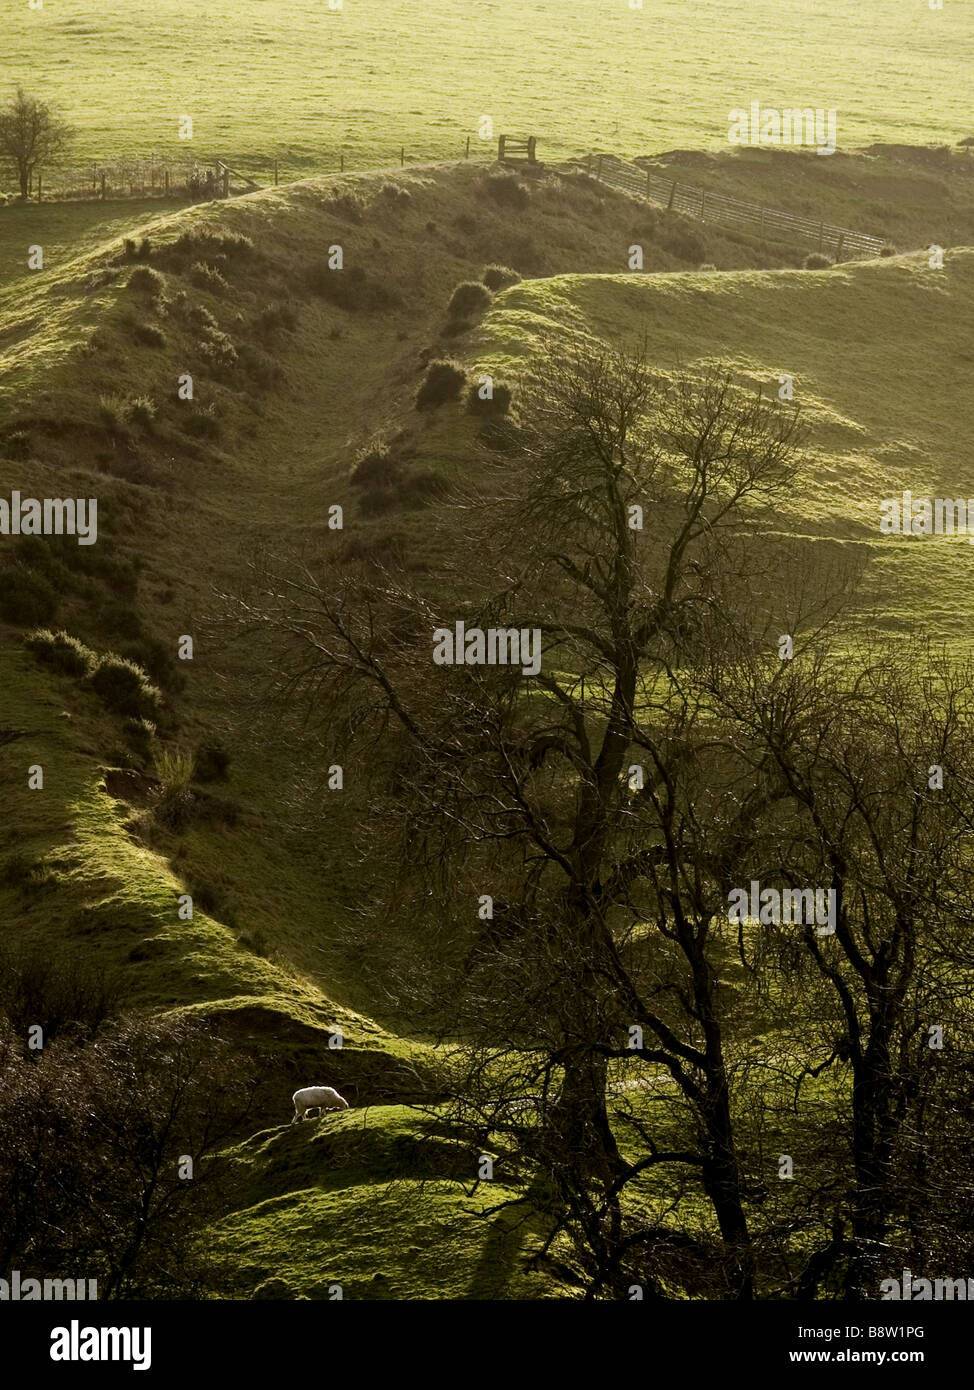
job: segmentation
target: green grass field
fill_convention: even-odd
[[[445,0],[349,0],[335,12],[322,0],[136,0],[121,7],[112,0],[49,0],[41,11],[7,0],[4,21],[4,75],[58,101],[79,132],[72,159],[78,164],[123,156],[218,157],[265,174],[276,157],[293,173],[334,170],[340,150],[356,168],[393,162],[403,144],[412,158],[454,158],[470,135],[476,148],[481,116],[491,116],[494,131],[536,132],[545,152],[566,155],[596,147],[637,155],[680,147],[726,148],[729,110],[754,99],[773,107],[836,108],[840,147],[861,147],[873,141],[954,142],[973,130],[967,92],[974,54],[969,6],[951,1],[932,12],[924,0],[872,0],[867,10],[840,0],[649,0],[631,10],[626,0],[497,0],[491,4],[458,5]],[[193,142],[176,138],[181,114],[194,117]],[[537,79],[537,61],[543,54],[545,81]]]

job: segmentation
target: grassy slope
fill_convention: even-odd
[[[59,101],[79,132],[73,156],[79,164],[124,155],[220,158],[264,173],[277,156],[294,175],[335,168],[342,148],[358,167],[387,162],[404,142],[413,157],[453,158],[487,113],[496,131],[535,132],[552,153],[602,146],[637,155],[678,145],[716,147],[726,143],[729,109],[756,99],[771,107],[811,106],[837,109],[840,145],[848,149],[878,140],[955,141],[972,129],[967,92],[974,49],[967,4],[946,3],[940,11],[903,0],[872,0],[867,10],[840,0],[696,0],[693,5],[648,0],[636,11],[621,0],[498,0],[485,6],[425,0],[420,23],[414,0],[347,0],[340,12],[314,0],[136,0],[121,7],[112,0],[58,0],[37,11],[12,0],[4,6],[4,71]],[[196,119],[193,142],[177,140],[177,119],[186,111]]]
[[[925,254],[847,265],[827,272],[799,271],[561,277],[514,287],[498,299],[484,324],[475,350],[483,365],[509,377],[538,334],[563,332],[625,343],[647,334],[652,358],[666,368],[711,359],[729,363],[743,379],[777,390],[779,373],[793,376],[796,401],[812,426],[812,466],[781,512],[782,529],[809,537],[852,539],[868,545],[872,560],[867,581],[866,621],[895,631],[916,626],[941,639],[967,643],[974,625],[974,598],[969,581],[974,555],[964,537],[889,538],[879,536],[880,501],[908,489],[918,496],[974,497],[974,468],[965,444],[971,406],[956,382],[972,359],[974,250],[949,252],[943,270],[930,270]]]
[[[183,834],[130,832],[145,799],[114,779],[106,792],[106,769],[143,773],[116,723],[71,681],[39,671],[18,646],[16,629],[3,628],[0,724],[26,733],[0,751],[0,794],[14,810],[0,853],[43,862],[0,886],[4,918],[44,943],[85,942],[126,972],[133,1002],[204,1009],[263,1051],[279,1095],[261,1120],[275,1125],[291,1078],[355,1085],[360,1102],[389,1101],[409,1089],[391,1066],[423,1059],[422,1045],[397,1035],[389,1004],[373,999],[342,929],[369,886],[369,865],[348,854],[356,799],[318,796],[266,724],[247,738],[255,671],[247,648],[219,645],[214,592],[242,586],[258,538],[314,556],[325,546],[402,542],[416,567],[436,557],[436,509],[400,509],[370,520],[359,512],[346,478],[356,447],[380,428],[409,428],[420,465],[463,476],[474,429],[457,410],[421,422],[409,408],[424,350],[436,346],[511,374],[539,325],[617,337],[648,330],[661,362],[722,355],[757,379],[788,370],[816,422],[820,463],[782,523],[811,536],[867,537],[876,497],[900,487],[964,482],[961,430],[940,427],[964,408],[936,360],[962,359],[972,253],[956,252],[940,274],[910,257],[823,273],[754,270],[775,262],[775,252],[704,227],[691,259],[750,267],[731,274],[617,275],[636,231],[647,246],[647,268],[678,273],[681,224],[651,217],[624,198],[544,186],[515,217],[495,207],[469,168],[412,175],[410,202],[386,200],[376,179],[348,180],[365,204],[361,215],[333,201],[334,186],[318,181],[155,220],[148,230],[158,251],[184,230],[208,222],[252,235],[264,261],[227,267],[231,291],[193,294],[240,346],[257,336],[285,374],[280,389],[266,390],[238,373],[219,379],[199,359],[199,337],[174,305],[186,272],[165,268],[165,297],[153,307],[128,289],[116,242],[48,268],[1,305],[0,441],[16,428],[30,439],[28,460],[0,459],[0,486],[39,496],[98,491],[110,554],[141,561],[131,596],[151,633],[171,650],[184,631],[200,637],[183,692],[173,693],[169,742],[190,746],[212,730],[229,732],[236,752],[228,792],[243,808],[236,825],[197,821]],[[483,1224],[458,1184],[470,1180],[469,1158],[435,1149],[427,1172],[410,1172],[402,1154],[419,1122],[391,1104],[257,1136],[235,1150],[237,1205],[219,1231],[242,1294],[283,1271],[293,1291],[324,1297],[323,1281],[347,1282],[354,1296],[469,1296],[570,1291],[570,1283],[526,1274],[508,1246],[528,1236]],[[882,601],[907,620],[932,612],[948,632],[962,631],[969,601],[938,593],[934,555],[954,574],[948,545],[903,548],[870,540],[902,577]],[[400,300],[388,313],[346,312],[306,294],[306,269],[334,241]],[[461,339],[441,337],[449,289],[494,259],[555,278],[527,282],[501,295],[479,333]],[[77,579],[69,552],[58,621],[104,649],[104,586],[96,573]],[[194,370],[198,404],[215,408],[223,431],[216,444],[186,439],[173,389],[177,374]],[[114,434],[99,420],[98,397],[107,391],[156,401],[155,428]],[[175,920],[174,894],[199,875],[210,877],[217,905],[188,924]],[[262,308],[292,296],[301,308],[296,330],[275,336],[253,327]],[[132,322],[158,326],[166,342],[155,349],[134,341]],[[322,518],[333,501],[346,506],[346,533],[329,533]],[[325,1029],[340,1023],[349,1041],[345,1055],[325,1051]],[[45,762],[44,793],[26,791],[26,765]],[[413,1216],[379,1197],[398,1178]],[[369,1133],[357,1152],[342,1146],[363,1122]],[[909,312],[909,350],[898,335]]]

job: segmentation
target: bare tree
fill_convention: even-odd
[[[56,113],[49,104],[28,95],[22,88],[18,87],[15,98],[6,108],[0,109],[0,153],[11,161],[16,168],[21,197],[26,200],[30,194],[34,172],[60,154],[71,138],[72,130]]]
[[[620,1194],[652,1165],[689,1166],[713,1207],[724,1244],[724,1289],[741,1298],[753,1294],[753,1265],[735,1146],[713,923],[731,860],[740,858],[747,831],[746,788],[739,817],[723,828],[715,779],[732,786],[741,769],[699,757],[714,737],[703,704],[679,673],[722,642],[720,612],[753,591],[753,642],[769,642],[760,591],[783,603],[779,547],[768,535],[758,559],[741,528],[765,529],[768,503],[788,486],[801,453],[801,428],[794,413],[736,386],[726,372],[656,376],[637,358],[605,352],[547,356],[521,399],[521,428],[492,494],[468,497],[453,512],[466,593],[451,608],[393,575],[266,575],[240,621],[286,638],[272,659],[276,689],[326,715],[333,748],[382,739],[382,763],[408,790],[405,851],[411,870],[400,900],[437,940],[424,976],[435,976],[443,1027],[504,1057],[509,1081],[487,1127],[505,1129],[561,1189],[561,1210],[586,1237],[595,1285],[619,1286],[625,1256],[650,1237],[626,1230]],[[667,1070],[691,1116],[692,1140],[675,1148],[657,1144],[645,1123],[631,1114],[627,1133],[648,1151],[635,1161],[621,1153],[607,1104],[608,1066],[615,1059]],[[514,666],[433,666],[430,637],[459,618],[469,627],[541,632],[545,660],[531,687]],[[486,894],[499,905],[491,923],[478,923],[476,904]],[[646,958],[646,923],[653,926],[660,956]]]

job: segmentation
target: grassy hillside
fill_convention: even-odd
[[[469,477],[478,425],[458,405],[420,416],[412,402],[429,357],[450,355],[513,383],[538,334],[625,340],[645,335],[660,367],[718,357],[755,384],[788,372],[813,425],[813,464],[778,523],[811,544],[865,545],[872,555],[867,621],[928,629],[964,641],[970,623],[966,541],[880,541],[877,501],[902,489],[974,494],[957,374],[968,360],[974,251],[951,251],[941,272],[915,254],[817,272],[794,269],[802,254],[649,209],[580,178],[520,181],[463,166],[385,177],[313,180],[223,204],[189,208],[128,228],[128,252],[112,225],[90,250],[63,249],[0,303],[0,494],[98,496],[101,540],[91,547],[5,538],[0,556],[0,796],[12,812],[0,837],[0,909],[18,939],[45,952],[85,948],[121,974],[130,1004],[205,1012],[231,1037],[259,1050],[267,1073],[253,1135],[227,1155],[234,1203],[214,1235],[241,1297],[278,1278],[277,1296],[326,1297],[334,1280],[356,1297],[571,1296],[570,1268],[525,1269],[534,1231],[484,1218],[470,1153],[459,1153],[435,1120],[404,1108],[436,1054],[373,986],[357,916],[382,871],[381,850],[358,832],[368,808],[353,780],[330,793],[287,717],[261,707],[260,651],[234,640],[224,596],[245,591],[262,547],[309,562],[336,553],[351,565],[395,551],[418,576],[438,557],[437,494]],[[150,724],[107,704],[88,680],[51,671],[22,644],[34,627],[65,628],[101,660],[112,651],[140,663],[155,686]],[[525,278],[499,293],[478,326],[461,330],[446,317],[452,288],[497,261]],[[355,1111],[282,1131],[293,1086],[314,1081],[354,1088]],[[404,465],[393,485],[356,489],[348,476],[361,450],[383,435]],[[230,755],[226,775],[180,787],[165,759],[216,744]],[[648,274],[626,272],[628,245],[643,244]],[[344,249],[342,281],[326,265],[333,246]],[[28,789],[27,768],[44,766],[44,790]],[[195,901],[191,922],[177,915],[180,892]],[[328,528],[328,507],[344,507],[344,529]],[[177,656],[184,635],[195,639],[191,662]],[[184,375],[193,376],[193,400],[177,395]],[[346,1046],[327,1046],[339,1026]]]
[[[807,106],[836,109],[841,147],[861,147],[876,140],[953,143],[972,129],[966,92],[974,51],[967,5],[948,3],[939,11],[897,0],[874,0],[866,12],[839,0],[750,0],[699,0],[692,5],[649,0],[636,9],[619,0],[497,0],[490,5],[458,6],[447,0],[426,0],[419,19],[413,0],[347,0],[338,10],[319,0],[216,0],[202,8],[192,0],[139,0],[121,7],[108,0],[58,0],[37,10],[9,3],[4,18],[5,70],[11,83],[25,80],[61,103],[78,130],[76,163],[150,154],[226,159],[240,167],[265,172],[276,157],[292,175],[334,169],[341,149],[357,167],[387,163],[404,143],[413,158],[453,158],[488,114],[496,131],[533,131],[562,155],[598,145],[637,155],[675,146],[716,147],[726,144],[729,110],[753,99],[774,107]],[[184,112],[195,119],[193,142],[177,140],[177,122]],[[535,59],[545,52],[548,79],[538,83]]]

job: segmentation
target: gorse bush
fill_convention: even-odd
[[[169,250],[170,255],[183,260],[192,258],[211,259],[215,256],[224,256],[229,261],[237,260],[248,261],[256,255],[253,240],[244,234],[218,232],[205,228],[197,228],[182,234]]]
[[[133,318],[129,322],[130,331],[136,340],[144,345],[156,348],[165,347],[167,341],[164,331],[154,324]]]
[[[149,237],[140,237],[132,238],[126,236],[123,240],[123,258],[130,261],[136,260],[143,261],[149,259],[151,252],[151,245]]]
[[[217,328],[208,328],[204,330],[200,346],[200,356],[211,369],[218,374],[226,374],[236,366],[239,360],[235,345],[229,335]]]
[[[99,662],[96,654],[80,641],[63,630],[53,632],[48,629],[38,629],[28,634],[24,639],[25,645],[39,661],[61,674],[83,678],[90,676]]]
[[[350,475],[351,486],[367,488],[389,486],[398,478],[400,471],[398,462],[384,442],[368,446],[358,457]]]
[[[144,396],[134,398],[131,402],[129,409],[131,422],[145,428],[151,428],[156,416],[156,407],[151,398]]]
[[[44,576],[25,566],[17,564],[0,570],[0,616],[10,622],[18,625],[31,626],[48,622],[55,617],[58,607],[58,594],[51,582]]]
[[[517,271],[507,266],[493,264],[486,267],[482,276],[482,280],[489,290],[495,293],[520,282],[522,278]]]
[[[373,280],[361,265],[345,266],[341,269],[332,269],[325,260],[311,265],[306,273],[306,282],[310,291],[334,305],[350,312],[379,310],[392,307],[399,301],[397,295],[380,282]]]
[[[155,297],[161,296],[165,289],[166,283],[164,277],[154,268],[147,266],[138,266],[130,275],[127,284],[128,289]]]
[[[510,408],[512,397],[511,389],[506,384],[494,381],[489,386],[490,394],[484,394],[489,388],[476,380],[470,385],[466,402],[468,412],[474,415],[486,417],[497,417],[507,415]]]
[[[145,671],[133,662],[112,652],[103,656],[89,679],[89,684],[107,708],[113,712],[135,718],[157,721],[161,710],[161,693],[150,681]]]
[[[210,263],[205,261],[198,261],[193,264],[190,273],[190,278],[196,287],[214,295],[219,295],[229,291],[229,285],[227,281],[218,269]]]
[[[457,285],[451,297],[448,307],[448,313],[451,319],[458,320],[471,318],[486,311],[492,302],[493,296],[486,284],[478,281],[466,281]]]
[[[813,252],[805,257],[803,261],[803,269],[814,270],[831,268],[834,263],[828,255],[818,252]]]
[[[466,381],[465,371],[459,363],[451,359],[437,359],[429,363],[424,379],[417,391],[415,399],[415,408],[421,411],[434,409],[459,397]]]

